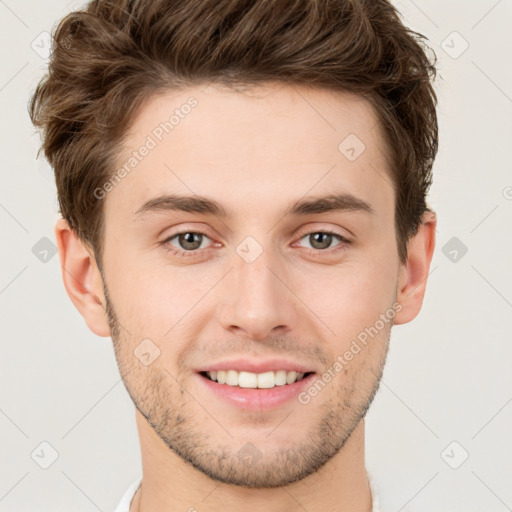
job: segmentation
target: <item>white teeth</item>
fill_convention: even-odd
[[[238,384],[238,372],[234,370],[228,370],[226,373],[226,381],[225,383],[232,386],[237,386]]]
[[[226,371],[221,370],[217,371],[206,372],[210,379],[216,381],[221,384],[226,384],[230,386],[236,386],[244,388],[272,388],[276,386],[288,385],[300,380],[304,377],[304,373],[300,373],[293,371],[280,370],[275,372],[271,371],[258,374],[244,371],[239,372],[235,370],[228,370]]]
[[[286,384],[286,381],[287,373],[285,370],[282,370],[275,372],[275,385],[282,385]]]
[[[276,380],[275,375],[273,371],[269,371],[269,372],[262,373],[257,375],[255,374],[251,374],[254,375],[257,379],[257,386],[259,388],[271,388],[275,386],[276,384]],[[246,372],[241,372],[240,376],[241,375]],[[252,386],[252,387],[256,387],[256,386]]]
[[[236,376],[237,372],[233,370],[233,372],[235,375],[235,379],[237,380],[237,384],[232,384],[233,385],[238,385],[239,387],[250,388],[256,388],[258,384],[259,376],[253,373],[243,371],[238,374],[238,377]],[[227,383],[231,384],[231,382]]]
[[[286,380],[287,384],[291,384],[291,383],[295,382],[297,376],[297,372],[293,371],[291,371],[287,373]]]

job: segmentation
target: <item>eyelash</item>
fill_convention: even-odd
[[[197,249],[188,251],[177,249],[176,247],[169,245],[169,242],[180,235],[188,233],[199,234],[204,236],[210,238],[206,233],[199,231],[186,230],[184,231],[178,232],[165,239],[162,243],[166,251],[170,252],[174,255],[184,258],[197,256],[201,249]],[[333,235],[339,239],[340,243],[333,248],[321,249],[307,249],[315,255],[329,253],[330,249],[335,250],[344,244],[346,246],[352,244],[352,241],[332,230],[326,230],[318,230],[307,232],[301,235],[298,241],[309,235],[319,233]]]

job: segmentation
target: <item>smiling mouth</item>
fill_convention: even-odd
[[[315,372],[298,373],[300,372],[283,370],[263,372],[258,374],[251,372],[231,370],[222,371],[204,371],[198,372],[201,376],[211,381],[233,387],[255,389],[268,389],[281,386],[287,386],[293,384],[314,373]]]

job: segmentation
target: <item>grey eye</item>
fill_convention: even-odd
[[[331,247],[333,240],[333,236],[339,239],[341,244],[342,238],[338,235],[330,233],[324,232],[314,232],[308,234],[301,238],[301,240],[306,239],[310,245],[312,249],[318,250],[322,250],[327,249]]]
[[[183,250],[190,251],[200,249],[204,240],[209,238],[205,235],[197,232],[182,232],[184,233],[179,233],[171,237],[167,240],[170,244],[172,240],[177,239],[179,245],[172,244],[173,246]]]

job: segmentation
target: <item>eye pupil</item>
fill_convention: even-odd
[[[332,241],[332,235],[328,233],[324,233],[318,232],[319,233],[314,233],[310,235],[310,242],[312,246],[316,249],[324,249],[329,247]]]
[[[188,250],[194,250],[200,247],[202,239],[202,234],[189,232],[187,233],[183,233],[179,235],[179,242],[182,248]]]

